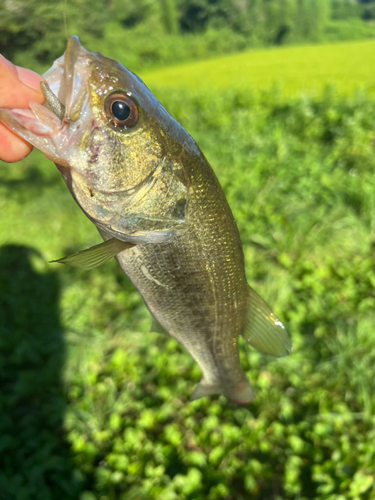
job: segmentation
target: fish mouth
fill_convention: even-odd
[[[66,49],[63,55],[55,61],[50,69],[42,75],[46,83],[42,82],[41,86],[46,99],[44,105],[31,101],[29,105],[30,109],[12,109],[0,108],[0,120],[9,128],[28,142],[42,151],[47,158],[63,166],[70,167],[64,155],[64,150],[71,145],[76,131],[79,127],[78,120],[83,114],[89,112],[87,92],[88,79],[90,75],[92,54],[82,47],[77,36],[71,36],[68,40]],[[60,112],[56,111],[60,103]]]

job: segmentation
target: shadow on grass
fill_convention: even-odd
[[[54,175],[47,178],[43,174],[40,169],[39,169],[34,166],[30,166],[25,169],[21,178],[7,178],[8,174],[8,166],[0,176],[0,188],[5,189],[7,198],[10,198],[17,201],[21,204],[25,204],[30,203],[30,200],[40,197],[43,190],[56,186],[61,188],[63,187],[58,172]],[[0,161],[0,171],[2,166]]]
[[[31,260],[41,258],[35,250],[24,246],[8,245],[0,248],[0,499],[27,500],[78,499],[81,488],[80,481],[75,477],[68,444],[65,440],[62,424],[66,404],[60,381],[62,367],[65,355],[62,329],[59,317],[59,282],[56,274],[52,272],[42,273],[35,271]]]

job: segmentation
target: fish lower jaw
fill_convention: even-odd
[[[255,393],[252,387],[246,378],[235,386],[231,387],[226,387],[219,384],[207,384],[203,378],[193,392],[190,399],[192,401],[205,397],[215,395],[223,395],[231,402],[242,405],[250,403],[255,397]]]

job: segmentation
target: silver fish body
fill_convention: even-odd
[[[209,165],[203,160],[197,165],[193,161],[188,169],[191,182],[195,187],[189,199],[187,219],[192,221],[188,231],[165,243],[137,245],[133,248],[118,255],[116,259],[141,294],[150,311],[159,324],[185,347],[202,369],[203,377],[192,398],[212,393],[223,393],[229,398],[238,402],[247,402],[253,398],[253,392],[239,363],[238,346],[238,336],[244,331],[248,297],[248,287],[245,276],[242,250],[236,225],[228,205]],[[216,184],[217,190],[211,189]]]

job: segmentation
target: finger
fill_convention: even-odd
[[[41,91],[40,84],[41,81],[45,81],[42,77],[33,71],[32,71],[28,69],[17,66],[15,66],[19,80],[25,85],[30,88],[36,90],[42,94],[43,95]]]
[[[6,162],[11,163],[19,161],[29,154],[32,150],[32,146],[24,140],[17,136],[4,125],[0,123],[0,159]]]
[[[40,89],[40,82],[43,78],[31,71],[14,65],[0,54],[0,107],[14,108],[28,108],[31,100],[37,101],[42,104],[45,100],[44,96]],[[0,159],[9,163],[19,161],[31,152],[32,146],[8,129],[2,124],[0,124]]]
[[[8,76],[12,75],[16,77],[17,73],[16,66],[14,65],[2,55],[0,53],[0,76],[4,75],[3,74]]]
[[[28,108],[29,101],[34,100],[42,104],[45,100],[44,96],[39,87],[39,82],[44,80],[39,75],[29,70],[15,66],[9,61],[0,55],[0,86],[1,90],[0,97],[0,107],[15,108]]]

